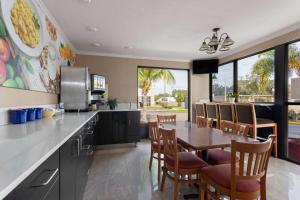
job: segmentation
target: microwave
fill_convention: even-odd
[[[105,91],[105,77],[100,75],[95,74],[91,74],[91,93],[94,94],[103,94]]]

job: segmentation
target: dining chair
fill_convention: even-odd
[[[276,137],[273,147],[274,152],[274,156],[277,158],[278,157],[277,136],[277,123],[270,119],[262,118],[257,118],[256,115],[254,104],[250,103],[237,103],[235,104],[236,118],[236,123],[241,124],[248,125],[250,129],[251,127],[252,133],[252,137],[255,139],[267,140],[264,138],[257,137],[257,129],[262,128],[272,128],[272,132]]]
[[[239,124],[228,121],[220,121],[220,128],[223,132],[228,133],[232,133],[237,135],[248,136],[249,130],[249,126],[247,125]]]
[[[206,118],[202,116],[196,116],[196,121],[197,127],[207,127],[211,128],[213,123],[213,120],[210,118]]]
[[[159,123],[176,123],[176,115],[157,115],[158,124]]]
[[[216,165],[227,164],[231,162],[231,152],[228,151],[223,149],[217,148],[215,149],[209,149],[208,152],[208,160],[207,162],[211,165]],[[247,136],[248,131],[248,127],[245,125],[236,124],[232,122],[226,121],[221,121],[220,124],[220,128],[224,133],[228,133],[233,134]],[[236,160],[238,161],[238,157]]]
[[[266,175],[271,148],[273,144],[273,138],[269,138],[267,141],[260,143],[241,143],[236,141],[232,141],[231,148],[231,164],[226,164],[206,167],[202,168],[202,174],[201,185],[205,187],[200,187],[200,199],[203,200],[205,197],[205,193],[209,200],[212,197],[219,200],[221,195],[225,195],[230,197],[230,199],[239,199],[248,200],[256,199],[260,196],[262,200],[266,200]],[[212,193],[208,188],[212,187],[216,190]],[[235,159],[239,155],[239,161],[237,164]]]
[[[219,114],[218,105],[215,103],[207,103],[206,106],[206,110],[207,116],[205,117],[209,118],[214,119],[212,120],[216,123],[216,127],[219,128]]]
[[[177,140],[176,135],[176,129],[167,129],[159,128],[160,131],[163,137],[164,152],[164,156],[165,160],[163,168],[163,175],[160,190],[163,191],[165,182],[167,176],[174,181],[174,199],[178,200],[178,189],[179,183],[188,183],[190,184],[195,183],[199,183],[199,179],[202,167],[208,166],[206,162],[194,154],[190,152],[178,152]],[[197,175],[194,177],[191,175]]]
[[[219,114],[219,121],[224,121],[235,122],[235,114],[234,105],[230,103],[220,103],[218,104]]]
[[[195,106],[196,113],[196,117],[199,116],[206,118],[206,104],[202,103],[196,103]]]
[[[148,123],[149,131],[149,137],[151,141],[151,150],[150,157],[149,170],[151,170],[152,166],[153,159],[157,159],[158,163],[158,175],[157,173],[158,179],[158,183],[160,182],[161,172],[161,162],[164,158],[163,157],[163,150],[164,148],[162,138],[159,131],[158,123],[156,122],[150,122]],[[154,155],[157,154],[157,156]]]

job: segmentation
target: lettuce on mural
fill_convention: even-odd
[[[53,93],[59,93],[60,69],[61,65],[73,65],[75,61],[75,56],[70,46],[58,31],[50,16],[47,14],[40,1],[32,0],[1,0],[0,33],[0,86],[7,87],[31,90]]]

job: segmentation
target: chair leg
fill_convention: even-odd
[[[275,141],[273,146],[274,156],[276,159],[278,156],[278,150],[277,139],[278,141],[277,136],[277,126],[276,124],[273,128],[273,134],[276,135],[276,141]]]
[[[178,184],[179,186],[178,181],[178,176],[175,172],[174,177],[174,200],[178,200]]]
[[[199,200],[205,200],[205,196],[206,190],[207,188],[205,187],[207,187],[205,182],[202,178],[201,181],[201,183],[199,187],[199,192],[200,196],[199,194]]]
[[[164,166],[163,168],[163,173],[161,185],[160,190],[163,191],[166,177],[167,170]]]
[[[157,174],[158,178],[158,183],[160,183],[161,173],[161,155],[162,154],[158,153],[158,176]]]
[[[153,151],[151,150],[150,156],[149,169],[151,172],[153,158]]]
[[[266,177],[263,177],[261,180],[260,186],[261,198],[259,199],[263,200],[266,200]]]
[[[190,188],[192,186],[191,179],[191,175],[189,173],[188,178],[188,184]]]

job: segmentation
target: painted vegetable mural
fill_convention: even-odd
[[[62,36],[57,29],[50,16],[44,10],[41,1],[31,0],[0,0],[1,11],[0,22],[0,86],[14,88],[32,90],[53,93],[59,93],[60,69],[61,65],[73,65],[75,62],[75,56],[71,47]]]

